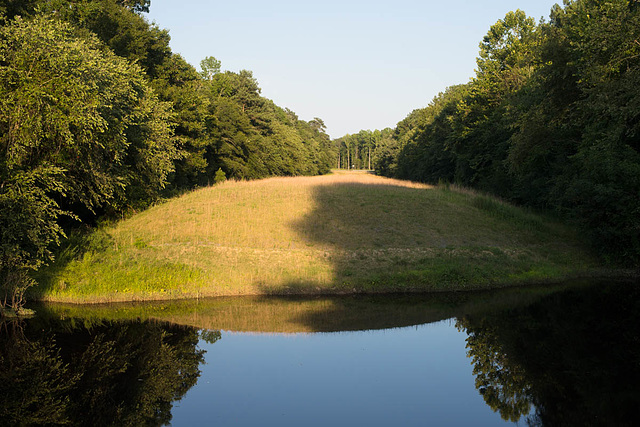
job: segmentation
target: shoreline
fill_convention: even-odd
[[[47,296],[43,298],[29,297],[29,302],[44,304],[65,304],[95,306],[113,304],[164,302],[218,298],[249,297],[320,297],[370,295],[420,295],[473,292],[523,288],[541,286],[551,286],[576,281],[602,281],[609,280],[619,282],[631,282],[635,280],[640,280],[640,270],[628,269],[607,269],[591,273],[568,275],[564,277],[550,278],[543,280],[522,281],[517,283],[499,283],[489,286],[484,285],[431,289],[408,289],[402,290],[394,289],[370,291],[339,289],[309,289],[293,291],[250,293],[184,293],[180,295],[116,295],[80,298]]]

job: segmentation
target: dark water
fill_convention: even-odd
[[[640,286],[618,282],[531,288],[488,293],[298,299],[292,298],[250,298],[91,307],[65,306],[40,306],[34,319],[0,322],[0,425],[68,424],[73,425],[207,425],[348,426],[497,425],[516,422],[520,425],[636,425],[640,406]]]

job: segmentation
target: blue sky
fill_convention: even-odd
[[[521,9],[537,20],[547,18],[555,0],[493,0],[469,2],[422,0],[369,1],[351,0],[312,2],[286,0],[226,2],[213,2],[201,0],[153,0],[147,19],[170,31],[172,49],[198,68],[200,60],[207,56],[214,56],[221,61],[223,70],[252,70],[262,89],[262,94],[280,106],[290,108],[306,121],[318,116],[323,119],[332,138],[364,129],[380,129],[394,126],[414,109],[426,106],[433,97],[450,85],[467,82],[474,74],[478,45],[491,26],[511,10]]]

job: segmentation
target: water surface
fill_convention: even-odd
[[[207,365],[203,366],[199,386],[191,390],[183,401],[177,404],[173,412],[176,425],[184,420],[205,423],[211,419],[222,425],[262,425],[265,419],[277,425],[304,425],[308,426],[349,425],[411,426],[416,425],[494,425],[501,420],[485,403],[475,388],[471,364],[465,354],[465,334],[456,330],[453,320],[415,327],[369,331],[286,335],[259,335],[243,333],[223,333],[220,341],[213,345],[205,345]],[[211,411],[201,411],[201,407],[208,407]]]
[[[594,283],[476,293],[318,298],[240,298],[86,307],[66,305],[39,306],[37,318],[20,321],[3,321],[0,326],[0,424],[149,425],[406,425],[501,425],[511,423],[535,425],[631,425],[640,406],[640,291],[635,283]]]

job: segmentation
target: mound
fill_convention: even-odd
[[[571,230],[562,225],[491,198],[455,188],[435,187],[352,172],[318,177],[274,178],[255,181],[227,182],[195,191],[160,205],[96,232],[60,256],[60,260],[39,277],[38,297],[48,300],[86,302],[181,298],[224,295],[409,292],[480,289],[554,280],[586,274],[597,265]]]

